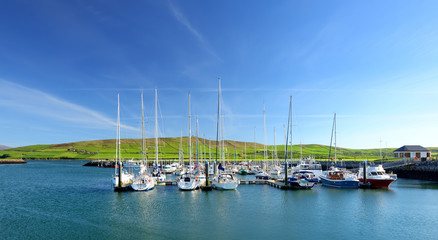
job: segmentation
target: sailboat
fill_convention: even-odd
[[[212,180],[212,184],[213,188],[220,190],[235,190],[238,186],[240,182],[237,178],[234,177],[234,174],[230,173],[225,173],[225,169],[221,167],[222,172],[220,172],[215,175]],[[218,101],[218,113],[217,134],[217,142],[219,142],[220,141],[219,134],[221,131],[222,120],[221,117],[221,96],[220,77],[219,80]],[[216,162],[218,159],[217,144],[216,147]],[[220,133],[221,137],[224,135]]]
[[[159,166],[158,159],[158,102],[157,89],[155,89],[155,161],[154,166],[155,164],[152,174],[152,176],[157,183],[159,182],[163,182],[166,180],[166,176],[165,174],[161,172],[161,167],[162,165]]]
[[[264,129],[264,158],[262,162],[262,168],[260,172],[255,175],[255,178],[261,180],[266,180],[271,179],[271,177],[266,171],[266,164],[267,166],[266,159],[266,154],[267,156],[266,149],[267,151],[266,142],[266,129],[265,112],[265,106],[263,103],[263,111]]]
[[[188,109],[189,111],[188,118],[189,126],[188,124],[189,130],[189,134],[188,138],[189,142],[189,164],[186,170],[184,174],[183,172],[177,180],[177,185],[179,189],[185,191],[194,190],[198,188],[199,188],[199,180],[198,178],[192,169],[191,162],[191,132],[191,121],[190,100],[190,91],[188,96],[189,100]]]
[[[117,123],[117,128],[116,147],[115,168],[115,173],[112,178],[112,182],[114,190],[115,191],[124,191],[128,190],[130,185],[132,182],[133,175],[130,174],[123,169],[122,160],[121,162],[120,133],[120,109],[119,92],[118,95],[118,102]]]
[[[143,91],[141,94],[142,126],[142,158],[143,156],[142,162],[138,165],[138,170],[137,174],[134,178],[131,185],[130,186],[131,189],[135,191],[147,191],[151,190],[155,188],[156,182],[154,178],[148,175],[147,171],[145,155],[145,136],[144,115],[143,95]]]
[[[351,173],[341,169],[335,166],[333,166],[328,170],[324,172],[323,173],[320,177],[321,181],[325,187],[326,186],[341,188],[358,188],[359,186],[359,181],[357,178],[357,176]],[[332,138],[333,136],[333,131],[334,133],[335,139],[334,143],[335,147],[335,164],[337,159],[336,150],[337,150],[336,145],[336,114],[335,112],[334,116],[332,132]]]

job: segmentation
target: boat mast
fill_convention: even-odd
[[[118,139],[118,148],[119,166],[118,170],[119,174],[118,183],[118,187],[122,187],[122,168],[121,155],[120,138],[121,140],[120,131],[120,111],[119,96],[119,92],[118,95],[118,114],[117,121]]]
[[[334,115],[334,139],[335,155],[335,163],[337,160],[337,151],[336,136],[336,129],[337,131],[336,126],[336,112]]]
[[[265,104],[263,104],[263,113],[264,129],[264,153],[263,166],[263,170],[264,168],[266,171],[267,166],[266,168],[267,163],[266,162],[267,154],[266,137],[266,127],[265,110]]]
[[[287,184],[288,178],[287,174],[288,172],[287,168],[288,170],[287,153],[287,146],[289,134],[286,135],[286,140],[285,157],[285,176],[284,183]],[[292,113],[291,115],[292,109],[292,96],[290,96],[290,106],[288,120],[288,131],[285,133],[289,133],[289,127],[292,125],[290,124],[289,124],[291,121]],[[291,142],[292,144],[292,141]]]
[[[180,154],[179,159],[180,159],[180,163],[183,167],[184,166],[183,149],[183,135],[182,130],[181,128],[181,132],[180,145],[180,151],[179,149]]]
[[[119,93],[117,94],[118,100],[117,116],[116,131],[116,147],[115,164],[115,175],[117,175],[118,163],[119,159],[118,158],[119,151],[118,153],[119,147],[119,126],[120,116],[119,99]]]
[[[141,106],[142,114],[141,112],[142,116],[142,152],[143,154],[142,158],[144,164],[145,162],[145,133],[144,116],[144,112],[143,95],[143,90],[141,93]]]
[[[278,164],[276,162],[277,158],[277,154],[276,141],[276,130],[274,126],[274,160],[275,158],[274,164]]]
[[[196,117],[196,169],[200,168],[199,167],[199,153],[198,138],[198,117]]]
[[[158,109],[157,111],[158,106],[157,99],[157,88],[155,88],[155,157],[156,155],[155,162],[155,166],[158,167],[158,119],[157,114],[158,116]]]
[[[189,130],[189,137],[188,135],[189,141],[189,171],[191,168],[192,150],[191,147],[191,115],[190,106],[191,108],[190,99],[190,92],[189,90],[188,98],[189,102],[188,103],[188,123],[189,127],[188,132]]]
[[[292,132],[292,115],[293,117],[292,110],[293,110],[292,107],[292,96],[290,96],[290,141],[291,149],[290,153],[291,153],[290,159],[292,163],[293,159],[293,149]]]
[[[256,161],[256,125],[254,128],[254,161]]]
[[[216,155],[215,166],[218,161],[218,146],[219,148],[219,155],[220,153],[221,146],[220,137],[220,103],[221,81],[220,77],[219,76],[218,83],[219,81],[218,88],[218,104],[217,121],[217,128],[216,145]],[[214,174],[216,174],[216,165],[214,168]]]

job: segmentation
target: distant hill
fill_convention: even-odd
[[[115,139],[108,139],[106,140],[84,141],[78,142],[47,145],[36,145],[0,150],[0,156],[7,156],[8,159],[18,159],[22,158],[26,160],[35,159],[115,159]],[[249,160],[260,160],[264,158],[263,145],[258,143],[237,141],[225,140],[224,145],[227,160],[234,161],[234,150],[236,153],[236,159]],[[319,160],[325,160],[334,157],[334,149],[326,145],[310,144],[304,145],[294,145],[292,150],[294,158],[300,158],[302,152],[303,157],[311,156]],[[351,149],[337,147],[337,159],[352,160],[371,160],[380,159],[380,149]],[[181,138],[160,138],[158,154],[160,159],[178,159],[181,142]],[[142,159],[141,139],[121,139],[121,154],[123,159]],[[210,153],[212,159],[215,159],[216,145],[216,141],[200,138],[199,141],[199,157],[210,159]],[[284,159],[285,151],[285,145],[279,145],[275,146],[271,145],[267,147],[267,158],[271,159],[275,158],[275,148],[277,151],[277,159]],[[155,139],[151,138],[146,140],[146,159],[155,159]],[[189,159],[188,148],[188,137],[183,137],[182,141],[183,155],[185,159]],[[392,153],[396,148],[381,149],[383,159],[387,151],[388,158],[392,158]],[[196,138],[192,136],[192,159],[196,158]],[[430,148],[436,154],[438,148]]]
[[[9,147],[4,145],[0,145],[0,150],[9,149],[11,148]]]

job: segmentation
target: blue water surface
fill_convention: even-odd
[[[240,185],[236,191],[219,191],[205,192],[201,191],[183,192],[178,190],[176,186],[157,186],[154,190],[146,192],[112,192],[111,179],[114,169],[81,166],[87,161],[30,161],[26,165],[0,165],[0,239],[357,239],[438,239],[438,183],[414,180],[400,179],[393,183],[390,190],[350,189],[338,189],[328,188],[318,185],[311,190],[291,191],[280,190],[266,185]]]

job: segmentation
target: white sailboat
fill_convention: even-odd
[[[147,171],[145,155],[145,136],[144,115],[143,93],[142,91],[141,95],[142,125],[142,157],[143,157],[142,161],[139,165],[137,174],[134,178],[131,185],[130,186],[132,190],[137,191],[147,191],[151,190],[155,188],[156,182],[154,178],[148,175]]]
[[[121,158],[120,143],[120,109],[119,92],[118,94],[118,102],[117,123],[117,129],[116,146],[115,167],[115,173],[112,178],[112,182],[114,190],[115,191],[124,191],[128,190],[129,187],[132,182],[133,175],[130,174],[123,169]]]
[[[213,188],[220,190],[235,190],[238,186],[240,182],[239,180],[234,177],[234,174],[230,173],[225,173],[225,171],[223,171],[218,173],[214,176],[212,180],[212,184]],[[218,101],[218,109],[217,140],[219,142],[224,134],[218,134],[222,132],[221,131],[222,121],[221,116],[221,96],[220,77],[219,80]],[[217,157],[217,150],[216,153],[216,161],[218,160]],[[221,135],[221,137],[218,136]],[[223,167],[222,170],[224,170]]]
[[[188,96],[189,100],[188,113],[188,118],[189,126],[188,124],[189,130],[189,137],[188,135],[189,143],[189,164],[187,168],[186,169],[185,173],[181,174],[179,178],[177,180],[177,185],[179,189],[184,191],[193,190],[199,188],[199,180],[192,169],[191,162],[191,121],[190,100],[190,91]]]
[[[263,111],[264,129],[264,158],[263,158],[261,171],[256,174],[255,177],[256,179],[265,180],[271,179],[271,176],[266,172],[267,166],[266,158],[267,154],[266,137],[266,129],[265,110],[265,106],[263,103]]]
[[[154,169],[152,173],[152,176],[157,183],[166,181],[166,176],[165,174],[161,172],[161,167],[162,165],[159,166],[158,159],[158,104],[157,89],[155,89],[155,164]]]

